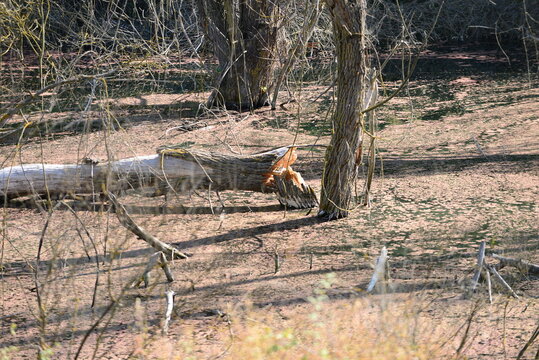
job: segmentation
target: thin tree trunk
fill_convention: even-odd
[[[219,62],[219,66],[216,75],[214,90],[208,101],[208,106],[223,106],[228,109],[247,110],[255,109],[268,104],[268,97],[273,85],[273,77],[276,65],[276,49],[278,41],[279,27],[280,20],[277,2],[269,0],[245,0],[241,1],[233,0],[198,0],[197,4],[205,33],[213,45],[215,54]]]
[[[319,216],[335,219],[347,216],[352,205],[353,189],[361,156],[363,114],[361,115],[363,95],[365,91],[365,78],[367,67],[366,43],[365,39],[366,5],[365,0],[350,1],[338,0],[326,0],[333,22],[338,65],[337,78],[337,104],[333,119],[333,132],[330,144],[326,152],[325,165],[322,181],[322,187]]]

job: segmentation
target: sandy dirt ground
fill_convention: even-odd
[[[472,298],[462,298],[471,278],[480,241],[487,241],[487,251],[539,263],[539,80],[524,73],[475,71],[476,64],[499,61],[489,54],[431,55],[435,67],[451,64],[444,76],[436,77],[420,63],[417,75],[403,95],[379,111],[378,156],[371,208],[357,206],[348,218],[326,223],[315,218],[315,211],[281,209],[274,195],[228,191],[221,194],[225,206],[223,210],[213,193],[211,208],[205,192],[150,198],[132,194],[120,198],[137,222],[155,236],[192,255],[188,260],[176,260],[171,266],[177,280],[169,284],[156,269],[148,288],[128,288],[130,280],[142,272],[153,250],[120,225],[106,203],[97,201],[93,210],[77,209],[77,201],[67,200],[50,211],[16,203],[2,209],[2,241],[0,275],[0,348],[11,346],[12,359],[35,358],[40,341],[51,347],[54,359],[73,359],[84,340],[80,358],[121,359],[136,355],[142,329],[159,337],[165,306],[165,291],[171,289],[177,293],[168,338],[178,342],[189,334],[202,349],[197,358],[210,358],[223,350],[221,333],[226,330],[226,317],[221,314],[247,307],[277,315],[284,321],[314,306],[307,300],[331,272],[336,276],[327,293],[329,306],[341,307],[359,298],[375,306],[382,302],[415,307],[416,318],[431,326],[432,332],[451,339],[443,351],[454,354],[469,322],[468,336],[460,354],[471,359],[514,359],[535,329],[539,316],[539,278],[508,267],[500,272],[520,297],[515,300],[495,285],[491,304],[484,282]],[[69,128],[44,136],[26,137],[20,146],[6,144],[0,148],[3,165],[40,162],[73,163],[86,156],[103,161],[153,153],[158,145],[180,143],[190,148],[247,154],[288,144],[328,144],[331,125],[325,117],[332,91],[313,101],[326,88],[313,86],[300,98],[275,111],[264,109],[250,113],[205,114],[195,117],[184,108],[203,101],[207,94],[180,95],[149,94],[112,100],[111,111],[120,124],[107,130],[76,132]],[[390,255],[391,285],[385,294],[365,293],[376,257],[385,245]],[[319,192],[323,161],[323,148],[301,150],[295,168]],[[106,120],[106,114],[98,109],[81,117],[76,112],[54,113],[59,118]],[[533,358],[539,345],[534,343],[523,358]],[[365,168],[361,167],[358,194],[362,190]],[[388,92],[399,84],[387,81]],[[41,242],[41,262],[35,260]],[[163,114],[162,105],[174,105]],[[42,298],[40,312],[36,296]]]

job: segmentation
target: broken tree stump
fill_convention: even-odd
[[[468,290],[464,295],[465,298],[469,298],[475,292],[477,287],[479,283],[480,278],[484,269],[483,265],[484,265],[485,252],[486,246],[486,242],[482,241],[479,248],[477,258],[477,263],[475,271],[472,279],[470,288]]]
[[[296,150],[299,146],[287,146],[250,155],[231,155],[198,150],[191,150],[176,146],[165,146],[157,149],[157,154],[142,156],[102,163],[91,161],[83,161],[79,164],[26,164],[0,169],[0,196],[9,199],[27,195],[64,196],[62,195],[102,194],[108,192],[117,193],[125,190],[150,188],[155,190],[155,196],[171,191],[178,192],[201,188],[213,190],[243,190],[270,193],[278,193],[280,201],[290,207],[297,208],[308,208],[316,206],[317,200],[314,191],[306,184],[298,173],[293,172],[291,166],[297,158]],[[282,176],[287,186],[280,186],[276,184]],[[296,173],[292,180],[285,177]]]
[[[294,208],[312,208],[318,206],[318,200],[314,191],[311,187],[307,185],[299,173],[294,171],[290,168],[287,168],[277,176],[274,176],[274,182],[277,189],[278,199],[282,205]]]
[[[388,252],[386,247],[384,246],[381,251],[380,255],[377,259],[375,264],[374,269],[373,275],[370,281],[366,290],[368,292],[372,292],[377,284],[382,283],[382,289],[385,293],[385,287],[386,283],[389,279]]]

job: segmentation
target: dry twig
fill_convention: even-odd
[[[485,264],[485,268],[486,267],[488,271],[490,271],[502,286],[504,288],[508,291],[511,296],[517,299],[519,298],[517,294],[514,291],[507,283],[503,278],[496,270],[494,267],[487,264]]]
[[[482,241],[480,245],[477,257],[477,263],[474,275],[472,279],[471,287],[468,294],[466,295],[471,296],[476,289],[477,288],[483,267],[485,254],[486,242]]]

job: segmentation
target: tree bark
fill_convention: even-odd
[[[326,217],[331,220],[347,216],[351,207],[353,195],[353,189],[361,156],[363,114],[361,113],[366,84],[365,77],[367,69],[366,37],[366,0],[347,1],[343,0],[326,0],[332,18],[338,66],[337,75],[337,101],[336,108],[333,118],[333,131],[331,141],[326,153],[325,164],[322,181],[322,187],[319,216]]]
[[[279,27],[279,8],[276,1],[267,0],[197,0],[197,5],[201,19],[201,23],[206,35],[212,43],[219,65],[216,75],[214,89],[208,101],[208,106],[223,106],[229,109],[244,111],[261,107],[268,104],[268,97],[273,85],[273,77],[276,65],[276,49],[278,41]]]
[[[238,156],[202,151],[189,150],[173,146],[166,146],[158,149],[157,154],[141,156],[104,163],[100,163],[86,160],[79,164],[27,164],[0,169],[0,196],[8,199],[28,195],[45,195],[55,197],[64,195],[91,194],[110,192],[119,192],[130,189],[151,188],[155,195],[161,195],[172,189],[176,191],[186,191],[199,188],[207,188],[211,190],[242,190],[273,193],[279,193],[279,199],[290,199],[288,206],[301,208],[316,206],[317,200],[312,189],[298,176],[290,178],[287,174],[294,173],[291,166],[296,159],[295,147],[283,147],[252,155]],[[282,176],[292,188],[288,190],[280,190],[275,183],[275,178]],[[297,206],[298,191],[305,194],[304,201]]]

